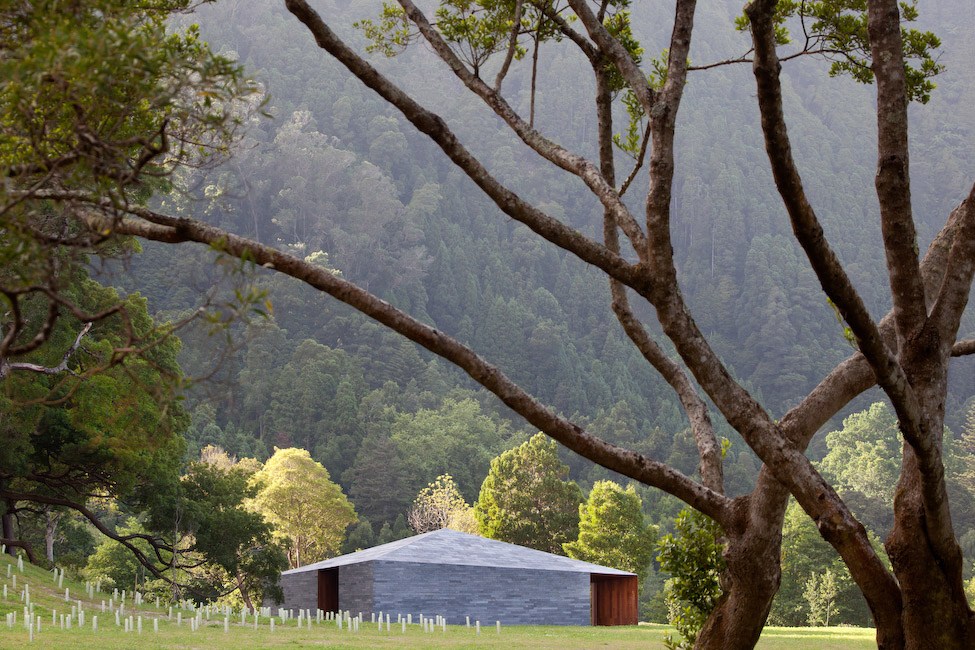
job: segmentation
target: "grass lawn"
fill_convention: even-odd
[[[338,629],[334,623],[313,624],[298,630],[293,620],[283,627],[278,619],[273,634],[265,618],[255,630],[252,617],[246,626],[240,625],[239,615],[231,620],[229,632],[224,631],[223,616],[215,613],[197,631],[191,631],[188,622],[190,612],[183,612],[183,625],[176,626],[176,609],[170,621],[167,609],[148,604],[136,608],[126,605],[125,615],[142,616],[143,632],[127,632],[115,626],[115,614],[101,611],[101,599],[107,600],[112,594],[96,593],[94,600],[84,595],[84,585],[66,580],[59,589],[51,573],[26,564],[22,574],[7,555],[0,559],[0,591],[6,583],[8,596],[5,601],[0,592],[0,649],[29,647],[94,649],[137,648],[141,650],[180,648],[219,649],[324,647],[338,649],[407,648],[474,648],[511,650],[521,648],[564,650],[602,648],[663,649],[662,639],[669,628],[661,625],[643,625],[636,627],[503,627],[499,635],[492,623],[478,634],[464,626],[448,626],[446,632],[425,633],[418,625],[408,626],[406,633],[394,622],[390,632],[378,632],[375,624],[363,623],[357,633]],[[875,647],[873,630],[846,628],[767,628],[758,647],[763,650],[783,650],[813,648],[820,650],[851,650]],[[30,585],[29,589],[34,611],[42,620],[41,630],[31,643],[23,621],[22,589],[25,583]],[[52,624],[52,612],[69,613],[79,597],[86,612],[86,625],[68,630]],[[8,629],[6,614],[17,612],[16,624]],[[70,590],[71,603],[64,601],[64,587]],[[92,631],[91,620],[98,616],[98,631]],[[153,633],[153,619],[159,619],[159,633]],[[7,577],[7,565],[11,565],[11,577]]]

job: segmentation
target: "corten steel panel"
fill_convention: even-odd
[[[636,625],[638,621],[638,581],[636,576],[606,576],[593,574],[591,578],[592,583],[593,611],[592,623],[596,625]]]
[[[318,570],[318,608],[324,612],[337,612],[339,609],[339,569],[337,568]]]
[[[500,621],[506,625],[587,625],[590,621],[590,575],[585,573],[459,565],[439,565],[427,563],[385,562],[373,562],[373,584],[374,608],[394,616],[412,614],[415,620],[421,613],[428,616],[443,615],[449,624],[464,624],[466,616],[485,625]]]

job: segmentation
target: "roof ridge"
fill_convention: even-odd
[[[287,573],[329,568],[364,562],[380,560],[391,562],[433,563],[484,566],[494,566],[500,568],[529,568],[541,570],[570,571],[617,575],[635,575],[628,572],[531,548],[445,528],[417,535],[290,570]],[[438,541],[439,538],[453,538],[455,542]]]

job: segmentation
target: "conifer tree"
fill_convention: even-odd
[[[540,432],[523,444],[503,453],[491,461],[491,468],[481,487],[479,498],[474,508],[481,534],[487,537],[553,553],[564,554],[563,545],[578,536],[579,522],[578,506],[583,501],[581,490],[575,482],[567,481],[568,467],[558,459],[558,445]]]
[[[636,573],[641,583],[645,580],[656,546],[657,528],[644,522],[641,499],[631,484],[625,489],[613,481],[598,481],[594,485],[586,502],[580,505],[579,535],[577,540],[563,544],[563,548],[569,557]]]

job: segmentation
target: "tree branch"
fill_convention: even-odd
[[[0,358],[4,357],[27,354],[37,349],[48,340],[60,315],[57,302],[50,300],[48,307],[48,313],[37,334],[29,342],[19,345],[15,344],[16,339],[23,330],[25,324],[19,302],[19,294],[24,292],[3,291],[2,293],[8,298],[14,318],[9,329],[0,345]]]
[[[422,133],[430,137],[459,168],[507,215],[526,226],[542,237],[635,289],[645,287],[647,280],[635,272],[634,267],[602,246],[527,203],[496,181],[477,159],[461,144],[439,116],[425,109],[379,73],[341,41],[304,0],[286,0],[287,7],[309,30],[319,46],[333,56],[361,81],[395,107]]]
[[[626,192],[643,166],[648,148],[651,134],[648,128],[643,135],[640,149],[637,158],[631,171],[618,190],[618,194],[622,197]]]
[[[773,472],[777,480],[787,486],[810,516],[817,522],[824,537],[837,549],[854,572],[858,582],[870,596],[872,607],[882,621],[899,616],[901,605],[895,581],[872,548],[864,528],[804,455],[791,448],[782,433],[761,406],[735,381],[707,343],[687,309],[678,291],[669,237],[669,201],[661,200],[669,196],[673,170],[673,127],[686,71],[686,54],[693,25],[694,1],[678,2],[668,72],[668,79],[654,106],[652,102],[646,107],[654,134],[651,163],[651,195],[647,201],[650,267],[657,279],[650,301],[656,308],[661,325],[700,384],[732,425]],[[568,0],[602,50],[609,52],[629,84],[645,84],[642,75],[628,56],[604,42],[612,39],[596,21],[583,0]]]
[[[504,375],[502,371],[453,338],[415,319],[361,288],[314,265],[275,249],[190,219],[169,217],[141,208],[132,208],[132,214],[140,219],[125,219],[115,224],[115,232],[170,243],[192,241],[210,245],[232,256],[252,260],[257,264],[291,276],[339,300],[454,364],[495,395],[505,404],[532,424],[571,450],[607,468],[668,492],[720,522],[726,515],[730,500],[698,483],[663,463],[606,442],[586,432],[577,425],[554,413]],[[97,224],[103,228],[109,224]]]
[[[573,42],[580,50],[591,62],[599,57],[599,51],[594,47],[592,43],[576,30],[571,27],[567,20],[560,15],[554,8],[551,3],[539,2],[532,2],[533,6],[556,25],[564,36]]]
[[[28,559],[31,564],[37,564],[37,558],[32,546],[27,542],[23,540],[9,539],[0,537],[0,543],[3,543],[8,549],[15,548],[19,548],[23,549]]]
[[[959,232],[952,242],[947,262],[947,269],[931,310],[930,322],[938,329],[946,353],[957,335],[962,315],[967,305],[975,271],[975,185],[968,196],[953,212],[951,218],[957,221]]]
[[[159,544],[159,540],[151,535],[140,534],[120,535],[116,533],[104,524],[97,515],[85,506],[65,498],[55,496],[32,493],[22,493],[6,489],[0,489],[0,497],[17,501],[25,501],[63,506],[74,510],[81,514],[100,532],[111,539],[121,544],[131,551],[140,563],[158,578],[170,583],[175,582],[161,571],[144,552],[132,543],[133,540],[143,540],[150,544],[159,560],[163,561],[160,550],[170,550],[169,548]]]
[[[610,278],[611,302],[612,309],[627,336],[644,358],[664,379],[672,387],[688,418],[698,451],[699,461],[698,471],[705,486],[719,493],[724,494],[723,463],[720,445],[717,441],[707,407],[682,368],[668,357],[650,336],[631,308],[625,286]],[[615,183],[615,164],[612,138],[613,134],[612,97],[604,61],[598,59],[592,63],[596,82],[596,100],[600,170],[607,182],[611,184]],[[604,211],[604,241],[609,249],[619,253],[619,241],[617,225],[608,211]]]
[[[546,160],[580,178],[607,209],[611,210],[615,218],[642,260],[642,252],[645,248],[645,236],[629,210],[622,202],[612,186],[603,179],[596,166],[582,156],[568,151],[563,147],[547,139],[516,113],[505,100],[466,67],[439,33],[411,0],[398,0],[410,20],[417,26],[424,37],[438,55],[465,86],[485,102],[497,115],[503,119],[520,139]]]
[[[7,362],[0,358],[0,379],[4,378],[9,372],[17,370],[23,370],[51,375],[60,373],[66,370],[69,359],[77,350],[83,337],[87,334],[94,323],[88,322],[83,327],[72,344],[63,356],[60,363],[55,366],[46,366],[25,362]]]
[[[955,343],[952,348],[951,355],[953,357],[960,357],[975,354],[975,339],[965,339]]]
[[[569,5],[583,24],[592,39],[600,51],[612,61],[628,84],[633,90],[648,116],[652,116],[652,110],[656,102],[656,94],[647,81],[646,77],[623,46],[613,37],[594,13],[585,0],[568,0]]]
[[[912,216],[909,170],[908,104],[900,18],[897,0],[873,0],[867,2],[868,26],[872,66],[877,88],[878,163],[875,185],[880,205],[881,223],[899,343],[909,339],[923,326],[927,318],[924,286],[920,279],[916,232]]]
[[[516,0],[513,19],[506,56],[494,82],[494,92],[499,93],[501,89],[501,85],[506,75],[513,60],[517,46],[518,36],[520,32],[523,7],[523,0]]]
[[[754,67],[763,132],[776,186],[789,214],[795,236],[802,247],[826,294],[837,307],[855,335],[859,347],[875,372],[878,383],[891,400],[907,439],[913,445],[921,446],[920,415],[919,404],[903,369],[884,341],[858,293],[826,239],[817,217],[806,196],[803,184],[791,154],[791,145],[784,117],[779,76],[780,65],[776,54],[772,16],[773,3],[769,0],[757,0],[748,5],[746,12],[751,22],[755,53]]]
[[[781,429],[798,449],[805,449],[815,432],[855,397],[876,384],[876,376],[862,353],[857,352],[836,366],[799,404],[784,415],[780,422]],[[955,209],[929,246],[920,266],[921,273],[929,300],[936,294],[935,288],[941,285],[947,274],[948,254],[958,234],[959,209]],[[893,311],[889,311],[879,323],[879,331],[888,345],[896,345],[896,333],[893,321]]]

